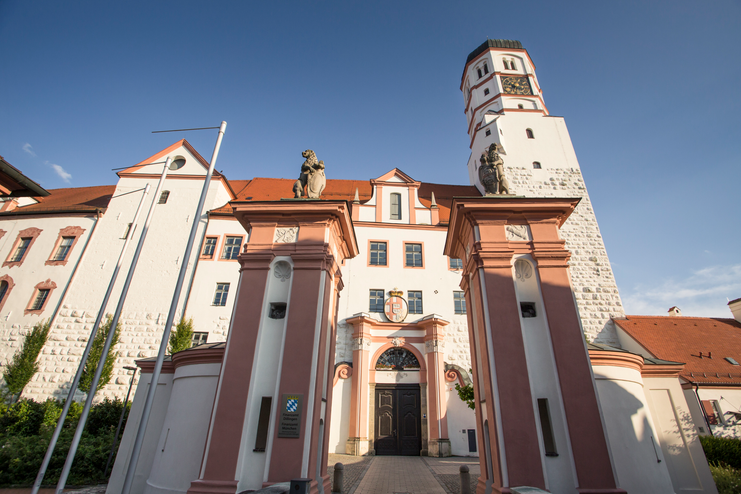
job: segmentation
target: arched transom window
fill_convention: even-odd
[[[415,355],[411,352],[403,348],[393,347],[384,352],[377,361],[375,369],[378,370],[393,370],[397,371],[406,370],[420,370],[420,365]]]

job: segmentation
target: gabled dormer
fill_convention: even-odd
[[[122,188],[138,186],[134,183],[138,180],[158,180],[161,175],[167,158],[171,158],[171,161],[163,190],[158,200],[162,204],[167,203],[173,186],[168,184],[178,183],[183,184],[177,188],[185,187],[191,189],[191,185],[199,184],[194,189],[199,190],[208,171],[209,163],[186,140],[182,139],[144,160],[116,173],[120,178],[118,186]],[[237,197],[226,178],[219,171],[214,170],[211,183],[212,190],[216,184],[221,185],[215,189],[216,194],[206,207],[218,207]],[[185,185],[186,180],[190,185]],[[188,194],[193,193],[189,190]]]
[[[436,205],[427,208],[420,202],[418,194],[420,182],[415,180],[396,167],[376,179],[371,179],[372,191],[372,197],[364,204],[356,203],[353,207],[353,220],[380,223],[405,224],[438,224]]]

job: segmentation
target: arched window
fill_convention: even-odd
[[[392,347],[383,353],[378,359],[376,363],[375,370],[392,370],[396,371],[407,370],[420,370],[420,365],[415,355],[408,350],[398,347]]]
[[[536,169],[541,169],[541,163],[536,161],[534,162],[533,163],[533,168]]]
[[[390,220],[402,220],[401,205],[401,193],[390,193]]]
[[[533,129],[528,128],[527,130],[526,128],[526,134],[528,139],[534,139],[534,134],[532,130]]]
[[[507,70],[509,70],[509,63],[507,59],[503,59],[504,68]]]
[[[513,59],[511,60],[510,61],[510,69],[512,70],[516,70],[516,67],[514,59]]]
[[[4,280],[0,282],[0,302],[1,304],[4,300],[6,295],[9,287],[9,283],[5,280]]]

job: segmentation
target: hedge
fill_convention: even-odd
[[[61,413],[63,403],[50,399],[41,403],[24,399],[12,405],[0,407],[0,473],[0,486],[31,486],[34,481]],[[87,485],[105,481],[103,474],[123,405],[122,401],[106,399],[91,408],[90,412],[67,483],[69,485]],[[42,484],[51,486],[57,483],[82,410],[82,403],[73,402]]]
[[[741,439],[707,436],[700,436],[700,440],[709,463],[720,465],[726,465],[735,469],[741,469]]]

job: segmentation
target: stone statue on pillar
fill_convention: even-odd
[[[326,185],[326,179],[324,171],[325,167],[323,161],[319,161],[313,150],[305,150],[302,154],[306,161],[302,164],[300,177],[299,177],[292,188],[296,198],[302,198],[307,197],[313,199],[319,199]]]
[[[485,191],[485,195],[509,194],[509,185],[504,173],[504,162],[498,152],[498,144],[492,143],[489,148],[482,153],[480,158],[479,179]]]

